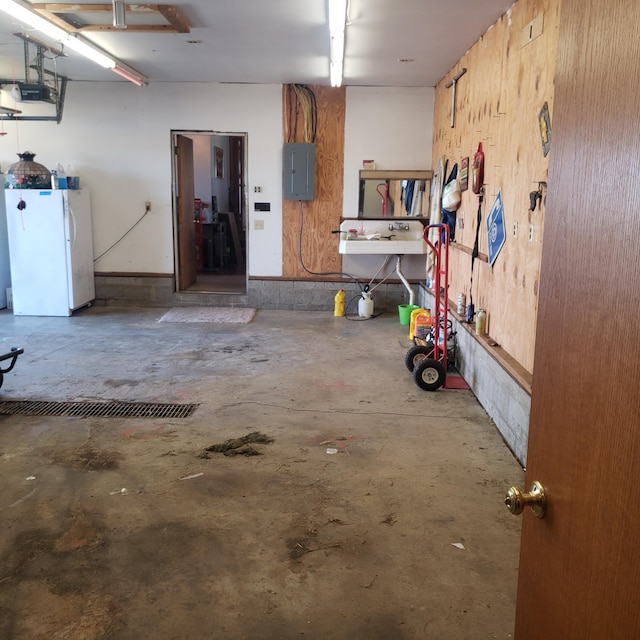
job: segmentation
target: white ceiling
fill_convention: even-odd
[[[277,84],[299,83],[328,85],[329,40],[327,22],[327,0],[169,0],[169,4],[177,5],[191,27],[190,33],[86,32],[84,37],[143,74],[152,82],[260,83]],[[346,31],[344,84],[363,86],[434,86],[498,18],[513,4],[513,0],[351,0],[349,10],[350,23]],[[24,44],[12,33],[26,30],[0,11],[0,79],[24,80]],[[55,61],[56,71],[72,80],[120,81],[117,75],[70,52]],[[131,15],[126,20],[132,26],[139,19]],[[54,61],[47,61],[44,68],[54,70]],[[80,0],[86,4],[94,4],[97,0]],[[413,62],[398,62],[406,58]]]

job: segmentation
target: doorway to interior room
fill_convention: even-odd
[[[173,180],[174,212],[174,236],[177,291],[193,293],[211,293],[245,295],[247,290],[246,247],[246,133],[172,131],[172,147],[174,151]]]

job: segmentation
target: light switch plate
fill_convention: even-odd
[[[539,14],[536,18],[526,25],[521,34],[521,47],[524,47],[537,38],[543,33],[543,14]]]

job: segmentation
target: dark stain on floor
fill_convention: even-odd
[[[209,458],[209,452],[223,453],[226,456],[234,456],[239,455],[250,456],[261,455],[262,451],[252,446],[254,444],[270,444],[274,442],[273,438],[258,431],[255,431],[239,438],[229,439],[221,443],[212,445],[206,448],[200,457]]]
[[[68,454],[60,453],[54,457],[54,462],[58,464],[82,471],[96,471],[113,470],[119,468],[119,462],[123,460],[124,456],[118,452],[110,451],[103,451],[92,448],[88,448],[80,451],[75,451]]]

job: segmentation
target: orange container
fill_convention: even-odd
[[[408,339],[413,341],[415,334],[415,320],[418,314],[423,313],[425,310],[419,307],[417,307],[411,311],[410,317],[409,328],[410,326]]]
[[[426,309],[416,315],[414,333],[415,337],[424,340],[426,340],[432,328],[432,316],[430,310]]]

